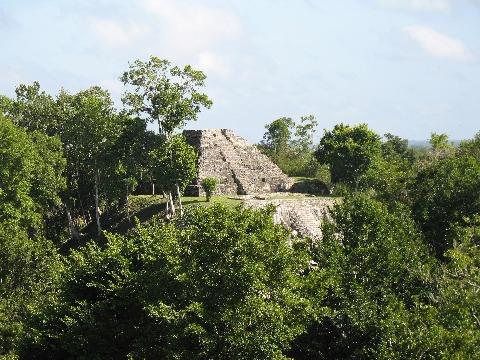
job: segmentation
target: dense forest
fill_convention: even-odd
[[[38,83],[17,86],[15,97],[0,96],[0,358],[9,359],[350,359],[480,359],[480,134],[453,146],[445,134],[432,134],[429,148],[413,149],[405,139],[388,133],[382,137],[363,124],[353,126],[339,124],[314,141],[317,120],[310,114],[297,122],[286,116],[267,124],[264,138],[257,146],[287,174],[323,185],[338,201],[322,224],[322,241],[299,238],[272,220],[273,207],[257,210],[212,202],[212,206],[184,206],[181,193],[196,175],[196,152],[181,135],[182,128],[213,104],[204,91],[206,76],[189,66],[178,67],[165,60],[153,57],[133,62],[120,78],[124,85],[123,106],[118,110],[108,92],[97,86],[72,94],[62,89],[56,96],[44,92]],[[143,223],[131,216],[129,202],[136,193],[162,197],[164,206],[153,218]],[[111,224],[123,216],[133,224],[128,231],[117,231]]]

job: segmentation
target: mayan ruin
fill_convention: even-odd
[[[161,0],[96,0],[68,1],[0,0],[0,30],[2,37],[0,80],[0,360],[47,359],[229,359],[233,360],[400,359],[480,359],[480,100],[480,0],[263,1]]]
[[[267,156],[263,154],[254,146],[250,144],[244,139],[234,134],[230,129],[209,129],[207,130],[184,130],[183,134],[186,138],[188,143],[196,148],[198,152],[198,158],[197,162],[198,172],[197,177],[187,189],[186,194],[193,196],[199,196],[204,194],[200,184],[201,179],[208,177],[213,177],[217,179],[218,183],[216,194],[243,195],[287,191],[292,185],[291,179],[280,170]]]

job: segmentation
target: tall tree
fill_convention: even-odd
[[[37,132],[28,132],[0,114],[0,358],[13,358],[20,337],[25,329],[23,325],[27,309],[37,302],[48,301],[52,290],[51,277],[59,264],[55,249],[51,241],[45,240],[43,235],[47,229],[45,222],[60,203],[60,194],[65,188],[65,180],[63,176],[65,161],[62,155],[60,140]]]
[[[155,149],[150,154],[151,159],[154,164],[153,171],[154,176],[167,196],[167,203],[169,207],[167,213],[168,216],[176,214],[171,193],[175,192],[179,205],[180,215],[183,215],[183,211],[181,199],[181,194],[187,185],[192,181],[196,174],[196,163],[197,155],[194,148],[186,142],[185,138],[181,135],[175,135]]]
[[[364,124],[353,126],[338,124],[330,131],[325,131],[323,136],[316,151],[316,156],[319,162],[330,166],[332,178],[332,182],[342,182],[357,186],[361,175],[366,171],[374,159],[380,155],[381,146],[380,137]]]
[[[430,157],[434,160],[445,158],[451,156],[455,153],[455,149],[454,144],[450,142],[447,134],[443,133],[439,134],[435,133],[432,133],[429,142],[431,146],[431,150]]]
[[[171,149],[168,145],[175,130],[184,126],[186,122],[196,120],[202,108],[210,108],[213,102],[200,90],[204,87],[206,77],[203,72],[193,69],[189,64],[182,68],[173,65],[167,60],[152,56],[145,62],[137,60],[131,64],[129,70],[122,75],[121,80],[127,88],[122,100],[129,112],[147,121],[157,122],[159,133],[165,140],[166,149]],[[167,197],[173,210],[173,204],[171,192],[168,188]],[[176,161],[173,152],[168,154],[172,163]],[[182,179],[177,178],[175,188],[179,189]],[[172,176],[180,173],[175,171]]]
[[[412,149],[408,145],[408,140],[392,134],[388,133],[384,135],[385,139],[382,143],[381,147],[382,153],[382,157],[387,160],[398,159],[402,159],[412,163],[414,159],[414,153]]]
[[[292,135],[295,125],[294,121],[288,117],[283,117],[273,121],[265,126],[266,131],[263,137],[262,145],[267,151],[273,155],[278,156],[287,152],[288,148],[290,145]]]
[[[319,164],[315,159],[313,155],[313,137],[318,123],[313,115],[302,116],[299,123],[295,122],[292,118],[284,117],[277,119],[265,126],[266,131],[258,148],[282,169],[286,173],[291,176],[316,176]]]
[[[106,179],[114,173],[117,165],[112,156],[111,148],[121,133],[122,127],[122,120],[115,111],[112,101],[108,92],[98,87],[92,87],[69,97],[66,101],[70,109],[70,113],[65,122],[63,136],[63,141],[69,165],[69,172],[70,190],[77,190],[79,201],[82,201],[83,194],[80,194],[82,185],[93,199],[93,206],[98,235],[101,231],[100,208],[102,195],[107,195],[109,188],[105,186],[102,192],[102,180]],[[105,201],[109,200],[106,196],[102,196]]]
[[[65,180],[63,173],[65,166],[65,161],[62,154],[59,140],[37,132],[28,133],[22,128],[16,126],[9,120],[0,115],[0,164],[2,164],[0,171],[0,220],[15,222],[21,227],[35,233],[42,230],[49,211],[58,206],[60,202],[59,194],[65,189]]]
[[[439,257],[443,257],[445,251],[452,248],[454,239],[451,232],[453,224],[462,225],[471,217],[480,213],[480,159],[468,154],[444,158],[432,162],[417,173],[410,186],[410,192],[412,199],[412,207],[415,218],[424,232],[427,240],[435,254]]]
[[[173,65],[167,60],[152,56],[146,62],[137,60],[130,64],[130,69],[122,74],[121,79],[127,89],[122,99],[124,104],[130,112],[144,119],[158,124],[159,133],[168,137],[177,129],[183,127],[187,121],[196,120],[202,108],[211,108],[212,102],[207,95],[199,90],[204,87],[206,77],[203,72],[193,69],[189,64],[182,68]]]
[[[390,210],[385,205],[362,194],[355,194],[334,207],[331,212],[332,218],[324,223],[322,244],[311,252],[318,267],[308,275],[305,296],[309,293],[316,313],[309,319],[309,331],[297,339],[292,356],[297,359],[352,359],[375,358],[389,359],[398,358],[415,358],[417,354],[430,351],[429,337],[432,332],[418,309],[426,308],[432,289],[430,274],[433,265],[421,236],[404,205]]]
[[[313,137],[317,127],[318,123],[314,115],[301,116],[300,123],[296,124],[295,129],[295,138],[293,141],[294,146],[298,152],[302,153],[306,153],[311,152],[313,144]]]
[[[16,124],[30,131],[39,131],[48,135],[58,135],[58,116],[56,110],[56,103],[54,98],[50,95],[42,91],[38,82],[29,85],[21,84],[15,89],[16,96],[13,100],[3,96],[0,97],[0,110],[4,115],[12,120]]]

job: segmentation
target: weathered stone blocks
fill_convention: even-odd
[[[210,129],[206,130],[185,130],[183,133],[189,143],[198,150],[198,170],[197,177],[187,189],[185,194],[198,197],[204,193],[200,185],[202,179],[206,177],[215,177],[218,182],[216,194],[248,194],[278,192],[287,190],[292,186],[292,182],[268,157],[263,154],[254,146],[250,144],[244,139],[234,134],[231,130],[223,129]]]

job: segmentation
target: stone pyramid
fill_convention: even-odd
[[[189,143],[197,149],[199,157],[197,166],[198,170],[197,177],[186,190],[186,195],[199,196],[204,193],[200,185],[202,179],[208,177],[214,177],[218,180],[216,194],[237,194],[242,195],[275,192],[288,190],[293,183],[269,158],[263,154],[254,146],[250,144],[244,139],[234,134],[231,130],[223,129],[209,129],[207,130],[185,130],[183,133]]]

